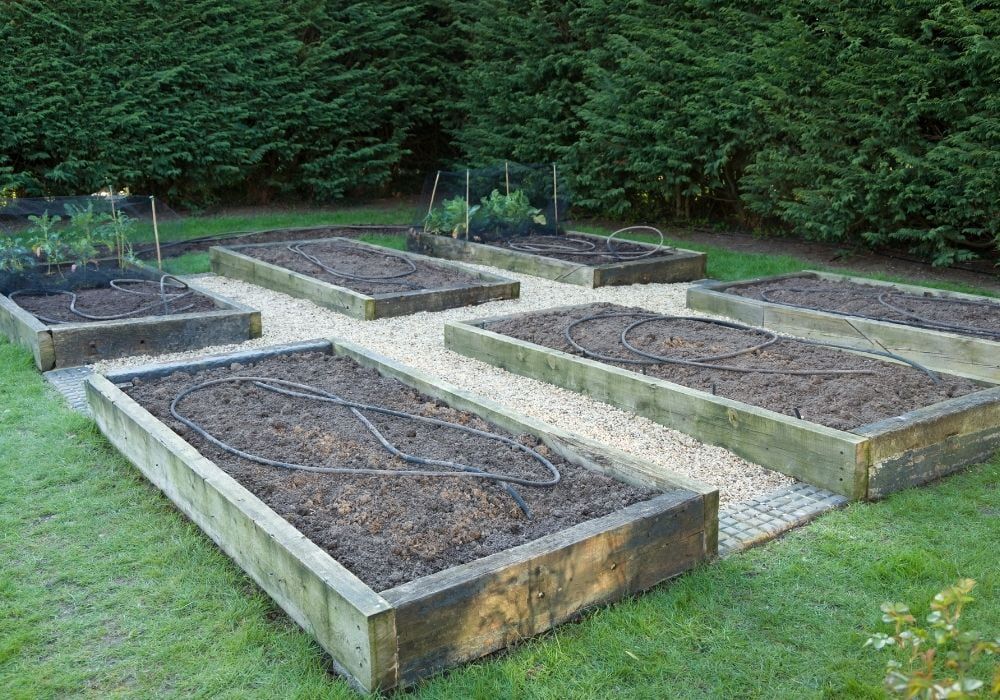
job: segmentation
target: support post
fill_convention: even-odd
[[[440,175],[440,169],[436,174],[429,205],[427,214],[428,218],[432,212],[432,211],[436,197],[436,191],[438,187]],[[426,224],[423,229],[426,231]]]
[[[150,197],[152,221],[158,269],[162,272],[162,261],[160,243],[158,232],[158,225],[156,208],[155,197],[151,195]]]
[[[509,165],[508,161],[505,161],[505,176],[506,194],[509,198],[510,194],[509,173]]]
[[[559,212],[557,178],[557,167],[555,163],[552,164],[553,180],[553,197],[554,217],[555,233],[559,234]]]
[[[470,210],[471,206],[470,197],[470,172],[467,168],[466,175],[466,240],[469,240],[470,218]]]

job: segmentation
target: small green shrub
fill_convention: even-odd
[[[973,579],[963,579],[934,596],[926,627],[919,627],[908,606],[902,603],[886,603],[881,606],[884,622],[895,625],[893,635],[878,633],[870,637],[865,644],[879,650],[890,648],[897,650],[897,658],[888,661],[884,683],[888,691],[900,697],[927,700],[1000,696],[1000,667],[995,668],[989,688],[983,680],[970,676],[974,666],[982,657],[1000,653],[1000,640],[984,639],[979,632],[962,630],[959,624],[964,606],[974,600],[970,594],[975,585]]]
[[[533,206],[524,192],[518,189],[505,195],[494,189],[489,196],[483,198],[478,213],[476,230],[485,238],[500,238],[527,234],[534,225],[544,226],[547,219],[541,210]]]

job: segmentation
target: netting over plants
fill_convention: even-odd
[[[133,258],[132,244],[138,240],[151,240],[159,223],[179,218],[175,212],[148,196],[95,195],[87,196],[39,198],[0,198],[0,277],[16,275],[23,277],[41,269],[47,277],[52,271],[66,267],[77,269],[95,268],[106,262],[120,269]]]
[[[555,235],[561,231],[560,223],[565,221],[570,202],[560,174],[553,165],[525,165],[510,162],[491,167],[453,171],[438,171],[427,175],[415,228],[425,232],[478,241],[494,241],[532,235]]]

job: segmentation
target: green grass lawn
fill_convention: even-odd
[[[90,420],[71,412],[36,372],[27,353],[0,340],[0,452],[4,479],[0,502],[0,697],[27,698],[69,696],[352,697],[347,685],[329,673],[325,655],[205,537],[105,443]],[[788,698],[879,697],[883,656],[862,648],[867,632],[881,630],[879,603],[892,599],[906,600],[922,613],[934,592],[961,576],[979,580],[978,601],[967,611],[968,624],[982,630],[1000,630],[1000,581],[995,548],[1000,525],[1000,463],[999,459],[929,487],[908,491],[877,504],[852,505],[764,547],[701,568],[640,597],[588,614],[587,619],[421,685],[415,697],[439,698],[700,697]]]
[[[351,698],[357,695],[330,672],[325,654],[205,537],[108,445],[90,420],[72,412],[36,372],[27,352],[0,341],[0,698],[105,697]],[[778,698],[879,698],[885,655],[862,647],[869,632],[883,631],[879,603],[903,599],[924,615],[930,596],[962,576],[978,579],[977,600],[965,614],[970,627],[995,634],[1000,628],[1000,571],[995,553],[1000,526],[1000,456],[988,463],[930,486],[898,494],[881,503],[852,505],[763,547],[702,567],[644,595],[588,614],[584,620],[424,683],[413,693],[416,698]],[[729,279],[806,267],[794,258],[734,255],[712,249],[712,274]],[[279,226],[270,219],[251,228]]]

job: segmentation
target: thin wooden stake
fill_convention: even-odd
[[[112,184],[109,182],[109,188],[110,202],[112,214],[112,221],[115,228],[115,237],[117,260],[119,268],[124,270],[124,256],[119,223],[115,205],[115,190]]]
[[[554,221],[556,233],[558,233],[559,227],[558,195],[557,182],[557,171],[556,164],[552,163],[553,179],[553,191]]]
[[[506,194],[509,198],[510,193],[509,174],[509,163],[505,160],[505,174]]]
[[[467,168],[466,179],[466,205],[467,203],[466,212],[466,240],[469,240],[470,217],[470,210],[471,206],[470,199],[470,172]]]
[[[160,243],[158,232],[157,212],[156,211],[155,197],[151,195],[150,197],[153,229],[157,260],[158,269],[162,272],[162,261]]]
[[[433,187],[430,201],[428,209],[427,216],[429,217],[432,212],[433,207],[436,196],[436,192],[439,182],[440,175],[440,171],[437,171]],[[423,229],[426,230],[426,225]]]

